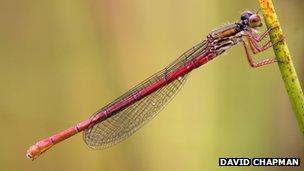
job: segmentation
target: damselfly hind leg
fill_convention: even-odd
[[[256,62],[253,60],[252,55],[249,50],[248,46],[247,46],[245,41],[243,41],[243,43],[247,59],[251,67],[255,68],[266,65],[276,62],[276,59],[274,58],[269,58]]]

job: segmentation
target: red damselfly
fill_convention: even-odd
[[[80,132],[84,131],[83,135],[85,143],[92,148],[106,148],[119,142],[125,139],[154,117],[173,97],[177,93],[184,83],[188,73],[194,69],[199,67],[218,56],[238,43],[242,43],[245,49],[245,53],[250,66],[255,68],[275,62],[275,58],[270,58],[255,62],[252,57],[252,53],[255,54],[263,51],[274,45],[269,41],[263,45],[260,43],[268,34],[273,29],[271,28],[259,36],[256,32],[257,28],[261,27],[262,23],[260,15],[249,11],[246,11],[241,14],[240,20],[234,23],[226,25],[211,32],[204,40],[187,51],[161,71],[155,74],[130,90],[123,95],[93,114],[90,118],[79,123],[65,130],[40,141],[30,147],[26,154],[29,159],[34,159],[54,145]]]

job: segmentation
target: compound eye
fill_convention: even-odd
[[[249,26],[249,27],[253,28],[257,27],[261,27],[262,25],[261,19],[259,15],[255,14],[254,14],[250,16],[249,19],[249,24],[248,22]]]

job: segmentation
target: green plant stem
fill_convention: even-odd
[[[287,92],[294,112],[299,126],[302,133],[304,134],[304,99],[303,92],[300,85],[289,51],[286,43],[286,39],[283,40],[285,41],[281,41],[273,46],[274,51],[282,77],[284,81]],[[277,16],[275,12],[274,6],[271,0],[259,0],[259,2],[264,18],[267,28],[274,28],[270,33],[270,38],[272,43],[279,41],[283,36],[282,30],[279,23]]]

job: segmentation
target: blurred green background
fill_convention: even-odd
[[[258,10],[257,1],[221,0],[190,0],[186,1],[168,0],[54,0],[50,1],[28,0],[0,0],[0,119],[1,136],[0,155],[0,170],[80,170],[151,171],[172,170],[176,171],[229,170],[301,170],[301,168],[275,168],[249,167],[219,168],[218,157],[304,157],[304,142],[299,130],[293,113],[277,66],[273,65],[257,69],[251,69],[247,63],[241,46],[236,46],[230,51],[192,73],[182,90],[166,108],[152,121],[128,139],[111,148],[99,151],[90,149],[83,143],[81,134],[75,136],[58,145],[33,162],[26,159],[25,154],[28,147],[37,141],[87,118],[94,112],[138,83],[164,67],[186,50],[203,39],[212,30],[226,23],[238,20],[241,12],[245,10]],[[304,2],[300,0],[274,0],[281,24],[302,84],[304,85],[303,46],[304,42],[303,15]],[[270,50],[259,56],[270,56],[274,53]]]

